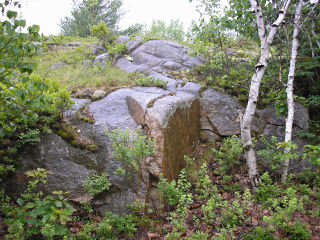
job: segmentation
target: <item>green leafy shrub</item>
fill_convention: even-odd
[[[87,223],[84,227],[83,232],[79,232],[76,236],[76,240],[87,240],[96,239],[100,240],[109,239],[116,239],[121,236],[126,237],[133,237],[137,229],[139,221],[138,217],[132,214],[124,214],[120,217],[110,212],[106,212],[105,217],[99,223],[95,223],[91,221]]]
[[[247,234],[244,238],[244,240],[273,240],[274,238],[273,236],[267,229],[260,226],[259,226],[255,228],[254,229],[251,233]]]
[[[237,136],[234,136],[226,138],[223,141],[223,145],[218,149],[212,148],[212,151],[214,155],[214,159],[219,162],[219,167],[216,172],[222,176],[228,174],[232,173],[239,164],[240,162],[240,158],[243,151],[243,145],[241,142],[241,138],[240,140]]]
[[[33,178],[29,181],[27,190],[17,200],[17,205],[15,206],[8,204],[1,206],[1,210],[7,214],[7,218],[4,222],[9,225],[9,233],[7,237],[9,239],[22,239],[31,237],[40,233],[48,239],[53,239],[54,236],[64,236],[69,234],[69,231],[66,225],[67,221],[71,220],[71,215],[74,211],[74,208],[68,203],[68,199],[64,197],[62,191],[55,191],[51,193],[54,195],[48,195],[44,197],[42,192],[37,190],[38,184],[46,184],[47,174],[51,173],[43,169],[37,168],[39,169],[26,172],[27,177]]]
[[[264,204],[268,204],[270,200],[271,201],[280,196],[280,193],[281,191],[279,187],[276,183],[274,184],[271,178],[268,173],[269,172],[265,172],[261,177],[261,182],[259,183],[257,191],[256,196],[257,201]]]
[[[121,165],[118,166],[116,172],[126,177],[130,187],[134,192],[139,199],[139,193],[143,186],[150,186],[150,176],[147,180],[143,176],[142,168],[143,162],[147,157],[153,155],[155,152],[154,142],[150,139],[140,134],[139,129],[132,133],[127,127],[124,131],[118,128],[109,133],[106,129],[106,134],[112,140],[113,157],[121,161]],[[145,205],[144,214],[148,213],[147,212],[148,201],[150,192],[146,189],[145,196]]]
[[[87,178],[84,182],[84,189],[90,194],[94,196],[100,193],[109,189],[111,184],[108,179],[108,175],[109,174],[105,173],[100,174],[102,175],[94,174]]]
[[[229,38],[222,42],[223,47],[219,43],[215,43],[205,38],[195,40],[193,44],[190,46],[191,50],[189,54],[193,56],[204,56],[206,60],[206,63],[197,67],[199,77],[204,84],[208,86],[235,96],[238,98],[241,103],[246,103],[248,96],[248,91],[252,74],[252,70],[255,62],[254,57],[256,55],[255,51],[250,50],[246,50],[238,46],[244,46]],[[231,47],[233,51],[229,51]]]
[[[146,157],[151,155],[155,153],[154,144],[152,140],[147,138],[147,137],[139,134],[141,133],[137,130],[136,132],[131,132],[127,127],[123,132],[120,128],[116,128],[110,134],[106,129],[106,135],[113,141],[112,146],[115,158],[120,159],[128,175],[132,171],[136,173],[141,171],[141,166],[142,162]]]
[[[97,25],[93,25],[91,28],[92,35],[97,38],[101,41],[102,41],[104,45],[112,45],[115,40],[116,39],[114,34],[112,34],[111,30],[107,27],[105,22],[101,22],[101,23]]]
[[[212,183],[208,175],[207,165],[208,164],[204,163],[197,172],[196,190],[199,194],[199,198],[202,199],[206,199],[209,197],[210,193],[210,189],[212,185]]]
[[[274,92],[275,108],[276,106],[277,114],[278,116],[283,115],[283,116],[287,116],[288,109],[287,104],[287,95],[285,89],[281,89],[279,90]]]
[[[70,107],[71,103],[69,92],[61,88],[54,80],[43,79],[36,75],[31,75],[37,66],[33,58],[38,52],[39,46],[32,43],[39,40],[39,26],[34,25],[28,28],[27,34],[22,29],[27,25],[24,20],[17,19],[17,13],[6,9],[10,5],[11,1],[6,1],[1,5],[3,14],[7,14],[7,20],[1,19],[0,24],[0,49],[1,53],[0,58],[0,121],[0,171],[2,175],[14,170],[14,167],[17,161],[17,155],[18,151],[23,145],[36,143],[40,140],[39,135],[42,132],[50,132],[53,123],[63,116],[61,112]]]
[[[273,136],[272,137],[270,142],[265,139],[264,135],[260,135],[260,139],[265,146],[265,148],[264,149],[257,152],[260,157],[262,157],[267,160],[273,170],[279,170],[282,164],[285,159],[296,159],[299,157],[295,150],[296,150],[297,146],[290,141],[288,142],[278,142],[277,138]],[[290,149],[288,153],[284,153],[284,148],[286,148],[287,146]]]
[[[179,202],[181,198],[187,191],[191,186],[191,184],[187,181],[185,168],[183,169],[179,175],[179,177],[178,181],[173,180],[169,182],[163,175],[160,175],[160,178],[157,187],[158,187],[158,191],[160,195],[164,195],[165,199],[169,205],[176,206]]]
[[[152,24],[149,28],[145,30],[145,36],[143,41],[145,42],[149,40],[158,39],[167,39],[176,41],[181,42],[184,40],[185,34],[183,28],[183,23],[178,19],[174,19],[176,20],[171,20],[169,24],[167,26],[164,21],[160,20],[153,20]]]
[[[194,234],[193,232],[192,235],[189,237],[185,239],[189,240],[205,240],[209,239],[209,234],[205,233],[206,232],[196,231]]]
[[[311,237],[311,232],[308,228],[307,225],[300,223],[302,222],[297,221],[292,225],[286,224],[283,228],[283,230],[288,238],[288,239],[293,240],[309,240]]]
[[[105,22],[101,22],[99,25],[95,25],[91,27],[91,31],[93,35],[93,36],[97,37],[102,43],[102,45],[106,48],[109,55],[113,57],[117,54],[124,54],[128,51],[127,50],[126,44],[122,43],[117,44],[115,43],[116,37],[107,26]]]
[[[167,88],[167,82],[163,80],[159,79],[155,79],[154,77],[150,76],[140,76],[140,77],[135,79],[134,82],[135,84],[139,86],[150,87],[159,87],[165,89]]]
[[[158,185],[157,185],[159,193],[162,194],[164,194],[165,198],[167,201],[169,205],[173,205],[174,206],[178,204],[180,198],[183,193],[178,187],[177,189],[177,184],[175,180],[170,181],[172,182],[167,182],[169,181],[161,175],[159,181]]]
[[[126,44],[122,43],[118,43],[120,44],[116,44],[107,46],[107,51],[109,55],[113,57],[118,54],[121,55],[123,55],[127,53],[127,48]]]

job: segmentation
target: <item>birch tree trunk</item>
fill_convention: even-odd
[[[271,26],[268,36],[267,34],[262,12],[262,8],[257,0],[250,0],[251,5],[254,10],[256,17],[256,21],[258,29],[258,33],[260,40],[261,44],[260,49],[261,49],[260,58],[258,63],[255,67],[255,72],[251,80],[251,84],[249,92],[249,96],[247,106],[244,115],[240,116],[241,120],[240,122],[241,126],[241,135],[242,141],[245,147],[245,155],[248,167],[249,179],[253,188],[256,188],[260,178],[257,172],[256,158],[254,150],[252,144],[251,129],[251,125],[253,117],[255,113],[259,92],[260,84],[265,72],[268,65],[270,46],[272,43],[278,27],[282,24],[286,14],[289,5],[292,0],[286,0],[283,5],[282,9],[279,9],[279,15],[275,22]]]
[[[294,110],[293,89],[293,85],[295,73],[296,60],[299,42],[298,43],[299,26],[301,15],[301,11],[303,3],[303,0],[299,0],[297,4],[294,22],[294,30],[293,34],[291,54],[290,65],[289,69],[287,87],[286,86],[287,99],[288,113],[286,121],[285,138],[285,142],[289,144],[284,148],[284,154],[286,155],[290,152],[291,144],[290,144],[292,137],[292,128],[294,116]],[[283,163],[283,167],[281,179],[282,183],[286,181],[287,179],[289,164],[290,160],[287,156]]]

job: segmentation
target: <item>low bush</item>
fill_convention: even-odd
[[[42,192],[38,190],[38,185],[46,183],[47,174],[51,173],[47,171],[39,168],[25,173],[28,177],[33,179],[29,181],[27,190],[17,199],[17,205],[12,205],[8,202],[0,208],[7,216],[5,223],[9,225],[7,239],[30,239],[40,234],[47,239],[54,239],[55,236],[65,236],[70,234],[66,225],[67,221],[71,221],[71,215],[75,209],[68,203],[68,199],[64,197],[62,191],[56,191],[52,192],[52,195],[48,195],[44,197]]]

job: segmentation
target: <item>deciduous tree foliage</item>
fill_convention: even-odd
[[[244,1],[236,0],[232,0],[228,1],[229,5],[222,10],[220,4],[220,0],[198,0],[201,15],[199,23],[193,25],[193,32],[195,36],[201,39],[209,39],[214,43],[219,45],[227,35],[235,34],[239,37],[249,38],[256,41],[260,44],[260,56],[255,67],[254,73],[251,80],[251,84],[248,97],[248,102],[244,116],[241,112],[241,133],[244,144],[250,178],[253,184],[257,183],[254,176],[258,176],[256,164],[256,159],[251,138],[251,123],[258,103],[259,91],[263,77],[265,83],[264,88],[269,88],[270,94],[277,97],[273,100],[276,100],[279,114],[287,114],[289,109],[286,134],[286,141],[289,145],[292,133],[289,126],[292,128],[293,113],[293,80],[295,73],[294,69],[298,70],[296,87],[303,85],[302,89],[297,89],[297,92],[301,95],[308,98],[308,92],[312,89],[319,89],[319,83],[315,83],[319,76],[319,35],[317,31],[319,11],[318,7],[314,3],[318,1],[302,1],[301,12],[307,17],[301,21],[305,24],[296,25],[297,19],[301,14],[296,12],[301,4],[295,5],[296,1],[290,4],[291,0],[259,0],[248,0]],[[288,166],[288,159],[286,159],[283,168],[283,182],[287,174],[286,170]],[[297,41],[300,39],[305,48],[300,48],[299,53],[297,50]],[[318,92],[311,90],[316,96],[312,98],[313,103],[317,103]],[[296,27],[302,27],[304,32],[298,36]],[[305,78],[308,78],[307,83],[311,80],[314,83],[306,85]],[[288,85],[282,81],[288,76]],[[291,38],[293,31],[295,40],[291,43]],[[288,87],[285,94],[285,87]],[[286,148],[286,154],[289,148]],[[308,60],[308,64],[304,63]],[[300,71],[302,67],[304,71]]]
[[[183,28],[183,23],[178,19],[174,19],[176,20],[171,20],[169,24],[168,25],[162,20],[153,20],[152,24],[150,28],[146,30],[146,35],[150,35],[157,38],[162,39],[167,39],[179,41],[183,41],[185,36]]]
[[[10,5],[20,6],[17,1],[0,1],[0,9],[2,13],[2,18],[0,18],[0,176],[10,171],[14,170],[15,160],[13,157],[21,146],[27,144],[34,144],[40,141],[39,135],[41,131],[50,131],[50,125],[66,108],[70,107],[71,103],[69,93],[65,90],[60,91],[59,85],[54,82],[50,82],[37,76],[31,76],[37,65],[32,58],[37,52],[39,46],[33,42],[39,40],[39,26],[35,25],[28,28],[27,32],[21,30],[26,26],[26,22],[17,18],[17,12],[8,10]]]
[[[60,25],[61,33],[65,35],[72,36],[78,36],[85,37],[91,35],[90,28],[94,25],[99,25],[102,21],[106,23],[107,27],[114,31],[118,30],[118,24],[123,14],[122,8],[122,0],[74,0],[74,7],[71,13],[71,17],[66,17],[61,21]]]

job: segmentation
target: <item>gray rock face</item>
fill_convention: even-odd
[[[135,39],[126,43],[128,54],[129,54],[138,47],[142,44],[142,38],[141,36],[137,36]]]
[[[106,53],[104,53],[96,57],[93,63],[95,66],[99,64],[102,66],[104,66],[109,59],[110,61],[109,56],[109,55],[106,51]]]
[[[201,90],[201,88],[202,90],[201,85],[198,84],[193,82],[188,82],[180,89],[183,91],[185,91],[191,93],[195,95],[200,95]]]
[[[106,96],[106,92],[101,90],[97,90],[93,93],[92,98],[94,100],[100,99]]]
[[[136,122],[147,127],[148,135],[152,137],[156,144],[157,152],[154,161],[147,161],[146,165],[152,175],[158,177],[162,173],[169,179],[177,179],[181,168],[185,167],[183,156],[194,151],[196,141],[199,137],[200,129],[200,114],[199,101],[196,96],[186,92],[180,91],[175,93],[168,93],[164,94],[151,92],[137,92],[127,97],[128,106],[131,113]]]
[[[221,93],[211,89],[204,91],[203,96],[201,99],[201,128],[207,133],[207,137],[211,140],[221,141],[223,137],[234,135],[240,135],[240,131],[239,110],[244,111],[236,99],[226,94]],[[267,140],[271,140],[272,136],[277,137],[278,141],[284,141],[285,129],[285,116],[277,116],[276,110],[274,105],[271,105],[262,110],[257,110],[257,116],[254,116],[252,123],[252,132],[254,136],[258,136],[259,134],[263,134]],[[293,125],[293,133],[301,129],[306,129],[309,127],[308,122],[309,119],[307,109],[298,103],[295,103],[295,119]],[[290,161],[290,171],[299,171],[308,165],[307,161],[305,160],[301,162],[295,161]],[[302,153],[303,147],[307,142],[306,140],[298,137],[293,137],[293,143],[297,144],[297,148],[298,152]],[[258,142],[256,147],[257,151],[263,148],[263,144]],[[270,167],[266,161],[261,161],[261,164],[268,168]]]
[[[285,125],[285,121],[286,117],[284,116],[277,116],[277,112],[275,106],[271,105],[266,108],[266,109],[258,111],[257,112],[260,118],[267,122],[269,124],[274,125],[281,126]],[[301,129],[308,129],[309,127],[309,118],[307,109],[301,104],[296,102],[295,101],[294,109],[295,107],[294,116],[294,120],[293,125],[296,126]]]
[[[82,65],[87,66],[93,65],[92,64],[92,60],[83,60]]]
[[[15,178],[8,186],[14,191],[20,190],[16,178],[26,181],[23,172],[40,167],[44,168],[53,173],[48,176],[48,183],[42,187],[46,194],[58,189],[70,192],[68,197],[74,201],[83,202],[91,199],[97,211],[103,214],[106,210],[118,213],[122,213],[127,211],[126,205],[132,203],[133,198],[137,199],[136,192],[132,189],[136,188],[135,183],[129,183],[126,177],[118,175],[114,172],[122,162],[113,158],[112,153],[111,141],[105,133],[106,129],[109,133],[114,129],[119,127],[123,130],[128,127],[130,131],[143,127],[146,134],[155,140],[158,151],[157,155],[146,160],[143,171],[144,177],[152,176],[157,177],[162,172],[171,179],[176,178],[179,172],[184,165],[183,158],[184,154],[193,151],[195,146],[194,142],[198,139],[200,124],[200,114],[199,101],[195,95],[182,91],[175,93],[158,88],[148,88],[138,87],[131,89],[121,89],[113,92],[100,100],[92,102],[88,99],[74,99],[75,104],[64,114],[74,126],[74,130],[80,134],[81,138],[89,140],[97,146],[97,150],[91,151],[73,146],[54,133],[43,135],[39,144],[24,152],[24,161]],[[86,193],[83,188],[83,182],[86,178],[94,173],[100,174],[103,172],[108,173],[111,186],[110,190],[104,192],[93,198]],[[85,106],[96,122],[91,124],[81,120],[76,116]],[[143,188],[139,195],[143,196]]]
[[[106,49],[103,47],[99,45],[93,45],[91,49],[91,55],[92,55],[96,56],[104,53],[105,51],[106,53]]]
[[[74,103],[70,109],[65,112],[65,116],[66,116],[71,119],[75,117],[77,111],[78,111],[83,107],[86,105],[90,104],[91,102],[91,100],[89,99],[85,99],[73,98],[71,99],[75,102]]]
[[[81,42],[71,42],[63,44],[68,47],[79,47],[83,45]]]
[[[240,135],[240,127],[238,110],[240,107],[237,99],[230,96],[226,94],[221,93],[212,89],[207,89],[203,94],[201,101],[202,110],[204,113],[204,118],[201,123],[207,128],[210,126],[212,130],[221,136],[225,136]]]
[[[163,81],[167,83],[167,90],[171,91],[175,91],[181,89],[181,86],[180,86],[178,81],[166,76],[166,75],[155,72],[153,72],[148,75],[152,77],[156,80],[158,79]]]
[[[60,62],[52,65],[51,66],[50,68],[53,69],[57,69],[65,66],[69,64],[62,62]]]
[[[130,39],[130,37],[128,36],[119,36],[116,40],[115,42],[118,44],[123,43],[125,43],[129,41]]]
[[[131,62],[124,58],[120,58],[117,64],[120,68],[127,72],[138,71],[153,71],[157,72],[170,71],[177,71],[185,69],[189,69],[204,63],[203,59],[199,57],[192,57],[187,55],[188,48],[182,45],[171,41],[163,40],[153,40],[145,43],[136,48],[131,54],[133,62]]]
[[[77,98],[92,98],[93,93],[94,95],[94,90],[90,88],[84,88],[86,89],[82,89],[78,91],[75,95]]]

